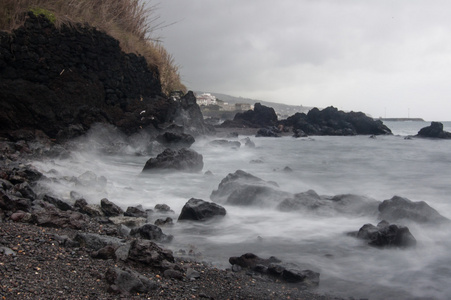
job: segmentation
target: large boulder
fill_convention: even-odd
[[[156,139],[158,142],[166,147],[173,149],[188,148],[195,142],[195,140],[193,136],[185,133],[171,132],[169,131],[164,133],[157,136]]]
[[[91,233],[77,233],[75,237],[74,236],[74,241],[78,242],[82,247],[97,251],[108,246],[112,246],[117,249],[118,248],[126,245],[125,240],[115,237],[110,236]]]
[[[262,127],[271,126],[276,124],[278,119],[274,109],[270,107],[265,106],[259,103],[256,103],[253,110],[249,110],[245,112],[241,113],[237,113],[234,118],[234,121],[238,121],[240,120],[253,125],[257,125],[254,127]]]
[[[273,256],[267,259],[260,258],[260,257],[252,253],[246,253],[238,257],[230,257],[228,262],[232,265],[238,265],[243,268],[247,268],[252,269],[256,267],[258,265],[262,265],[267,266],[272,263],[280,263],[281,261],[275,257]]]
[[[122,209],[114,203],[110,201],[106,198],[102,198],[100,204],[101,202],[101,209],[105,216],[112,217],[121,215],[124,213]]]
[[[443,124],[439,122],[431,122],[431,125],[427,127],[421,128],[417,135],[419,137],[437,138],[446,139],[451,139],[451,133],[443,130]]]
[[[277,121],[278,119],[274,109],[270,107],[265,106],[259,103],[256,103],[253,110],[249,110],[241,113],[237,113],[232,121],[224,122],[220,127],[240,127],[238,128],[246,127],[257,128],[277,125]]]
[[[366,224],[362,226],[358,232],[349,234],[361,239],[367,240],[369,245],[371,246],[384,248],[389,247],[397,247],[401,248],[412,247],[416,245],[416,240],[407,227],[393,224],[390,224],[386,221],[382,221],[376,226],[370,224]]]
[[[10,194],[6,191],[2,189],[0,189],[0,209],[1,209],[6,212],[10,212],[12,213],[18,211],[18,210],[26,212],[30,212],[31,210],[32,204],[32,200],[25,198],[15,196]]]
[[[174,259],[172,251],[167,249],[163,249],[153,242],[149,240],[143,240],[137,239],[132,241],[128,255],[128,260],[132,261],[146,265],[151,267],[164,268],[164,265],[168,262],[174,263]]]
[[[238,170],[234,173],[228,174],[221,182],[218,187],[218,189],[213,191],[210,196],[210,199],[216,202],[244,206],[254,205],[265,206],[274,206],[283,199],[292,195],[290,194],[279,190],[277,184],[273,182],[268,182],[242,170]]]
[[[408,220],[420,223],[440,223],[449,222],[450,220],[443,216],[438,213],[435,209],[431,207],[424,201],[414,202],[406,198],[395,196],[388,200],[384,200],[378,207],[379,211],[379,219],[384,220],[391,222],[404,220]]]
[[[202,170],[203,166],[203,156],[199,154],[193,150],[183,148],[179,150],[166,149],[155,158],[150,158],[146,163],[143,169],[143,172],[168,171],[177,171],[194,172],[198,172]]]
[[[214,127],[205,123],[201,110],[197,103],[196,97],[192,91],[189,91],[179,99],[174,101],[173,105],[167,114],[166,121],[183,127],[185,133],[195,136],[213,134],[215,131]]]
[[[226,212],[225,208],[215,203],[209,202],[199,199],[191,198],[183,207],[178,220],[183,220],[204,221],[213,218],[217,216],[225,216]]]
[[[46,227],[63,228],[82,229],[87,226],[87,221],[86,217],[82,214],[77,212],[71,211],[63,211],[57,208],[53,205],[47,202],[40,200],[36,200],[32,208],[31,218],[29,219],[30,223],[33,223],[37,225]]]

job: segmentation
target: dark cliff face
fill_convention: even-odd
[[[120,48],[117,40],[91,27],[78,25],[73,27],[64,26],[58,29],[46,19],[29,14],[25,25],[11,33],[0,32],[0,131],[4,134],[8,131],[20,129],[39,129],[52,138],[69,138],[84,132],[95,122],[106,122],[117,126],[127,133],[132,133],[151,125],[155,126],[166,121],[168,110],[175,104],[162,95],[160,82],[157,68],[149,68],[144,58],[133,54],[125,54]]]

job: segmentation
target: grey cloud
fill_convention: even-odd
[[[160,17],[168,23],[180,21],[162,30],[164,45],[181,66],[182,77],[190,89],[221,92],[244,97],[286,102],[290,99],[298,104],[302,101],[305,105],[320,106],[333,105],[347,109],[360,110],[377,116],[384,106],[395,112],[405,111],[407,106],[411,106],[411,110],[430,116],[436,115],[435,119],[451,119],[443,111],[449,90],[443,78],[451,78],[451,22],[448,14],[451,3],[440,0],[433,3],[425,0],[377,0],[372,1],[298,0],[271,1],[215,0],[166,0],[160,4]]]

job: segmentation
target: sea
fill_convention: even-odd
[[[311,212],[280,212],[274,206],[236,206],[220,203],[227,211],[226,216],[206,222],[176,222],[181,209],[191,197],[210,201],[210,196],[224,177],[240,169],[266,181],[276,182],[281,190],[294,194],[312,190],[321,195],[329,196],[351,194],[382,201],[397,195],[415,201],[424,201],[444,216],[451,219],[451,140],[408,138],[430,123],[418,121],[383,122],[394,132],[389,136],[314,136],[303,138],[284,137],[272,138],[250,136],[256,147],[223,148],[213,146],[209,143],[218,137],[198,137],[191,148],[203,155],[204,171],[197,173],[181,173],[141,174],[147,160],[162,151],[161,146],[151,143],[145,134],[128,140],[113,128],[95,127],[89,134],[75,141],[70,158],[39,161],[32,163],[49,178],[40,184],[42,191],[72,203],[75,191],[91,204],[99,204],[102,198],[106,198],[123,208],[140,205],[145,209],[153,209],[156,204],[168,204],[173,211],[174,225],[162,227],[163,232],[174,236],[173,242],[163,245],[181,256],[192,254],[193,258],[219,268],[230,268],[229,257],[251,252],[263,258],[274,256],[296,269],[309,269],[320,273],[320,282],[317,292],[346,298],[369,299],[451,299],[451,226],[428,225],[405,221],[397,224],[407,226],[417,241],[417,247],[405,249],[394,248],[382,249],[368,246],[366,242],[347,235],[368,223],[376,225],[379,221],[377,213],[355,215],[332,211],[326,214]],[[451,122],[443,122],[445,130],[451,131]],[[241,135],[227,140],[241,141],[246,137]],[[283,171],[288,166],[293,172]]]

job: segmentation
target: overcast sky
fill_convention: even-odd
[[[310,0],[163,0],[159,2],[153,0],[151,4],[158,5],[157,13],[165,24],[174,24],[158,30],[155,34],[161,36],[165,48],[172,54],[179,65],[183,82],[189,89],[226,94],[288,104],[321,107],[333,106],[346,111],[362,111],[374,117],[421,117],[427,120],[451,120],[451,0]]]

